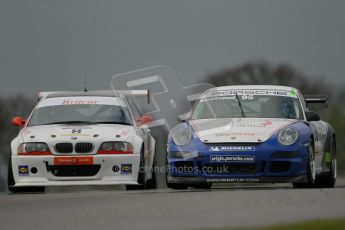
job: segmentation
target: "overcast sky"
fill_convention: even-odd
[[[344,68],[345,64],[345,0],[326,0],[322,1],[312,0],[252,0],[224,1],[210,0],[206,1],[196,0],[165,1],[161,0],[152,1],[140,0],[134,1],[96,0],[0,0],[0,95],[16,94],[22,92],[29,95],[34,95],[41,90],[82,90],[83,77],[87,74],[89,89],[108,89],[111,75],[154,65],[167,65],[173,68],[183,84],[188,85],[200,81],[207,74],[225,67],[234,66],[253,59],[265,59],[273,63],[290,63],[308,75],[328,77],[334,85],[345,84]]]

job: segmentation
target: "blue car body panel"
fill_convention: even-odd
[[[170,135],[168,141],[168,154],[167,158],[168,166],[168,180],[183,183],[189,183],[193,182],[197,183],[208,182],[232,182],[232,180],[222,180],[231,178],[235,182],[283,182],[301,180],[305,177],[306,173],[310,138],[312,134],[309,124],[303,121],[297,121],[290,125],[299,131],[299,139],[292,145],[288,146],[280,144],[277,139],[279,131],[273,134],[267,141],[260,143],[227,143],[223,144],[215,143],[204,143],[199,139],[194,130],[188,123],[179,124],[180,128],[188,128],[192,133],[192,140],[187,146],[177,146]],[[189,158],[174,158],[172,153],[185,152],[191,153]],[[229,158],[221,158],[217,160],[217,156],[225,157]],[[226,167],[222,169],[219,165]],[[189,167],[187,171],[186,165]]]

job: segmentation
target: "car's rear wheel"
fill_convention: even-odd
[[[336,147],[334,138],[332,138],[332,140],[330,143],[331,147],[330,145],[328,152],[325,154],[330,154],[330,162],[326,162],[329,163],[329,172],[328,172],[317,177],[315,183],[317,187],[326,188],[333,188],[335,184],[336,180],[337,172],[336,153]]]
[[[15,183],[13,174],[12,165],[11,159],[9,160],[8,169],[8,177],[7,179],[8,191],[14,193],[44,193],[45,191],[45,187],[39,186],[33,186],[19,187],[15,187]]]
[[[312,141],[311,141],[309,145],[308,159],[307,162],[307,182],[303,183],[293,183],[293,187],[296,188],[310,188],[314,187],[316,176],[316,165],[314,151],[314,145]]]

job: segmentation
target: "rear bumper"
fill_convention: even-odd
[[[123,154],[121,155],[93,155],[87,157],[92,157],[92,164],[86,165],[76,165],[72,164],[56,166],[54,160],[58,156],[12,156],[12,169],[16,187],[23,186],[57,186],[80,185],[110,185],[133,184],[137,184],[137,180],[139,171],[140,154]],[[93,172],[85,172],[85,170],[93,170]],[[84,157],[82,156],[72,156],[75,157]]]

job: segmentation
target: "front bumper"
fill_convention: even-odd
[[[137,184],[137,180],[139,171],[140,158],[140,154],[123,154],[119,155],[88,155],[87,157],[92,159],[92,163],[80,164],[69,163],[61,165],[56,165],[56,158],[62,158],[71,159],[71,157],[76,158],[82,158],[87,156],[58,156],[54,155],[50,156],[12,156],[12,169],[15,182],[15,186],[53,186],[76,185],[109,185],[132,184]]]
[[[167,163],[168,161],[168,183],[191,184],[216,183],[277,183],[300,182],[306,182],[308,153],[308,144],[304,143],[297,143],[291,146],[283,146],[272,140],[267,142],[258,144],[242,144],[231,145],[231,143],[225,144],[206,144],[199,142],[195,142],[188,146],[180,147],[173,145],[169,145]],[[211,157],[230,156],[229,161],[215,162]],[[224,146],[243,146],[247,147],[239,150],[232,148],[224,150]],[[189,153],[190,158],[172,157],[173,156],[180,156],[183,154],[176,154],[176,152]],[[240,161],[247,158],[248,162]],[[238,161],[232,159],[242,159]]]
[[[221,178],[217,178],[195,177],[179,177],[169,176],[168,175],[167,180],[169,184],[181,184],[196,185],[214,183],[284,183],[303,182],[307,179],[305,175],[301,175],[299,176],[277,177],[241,177]]]

